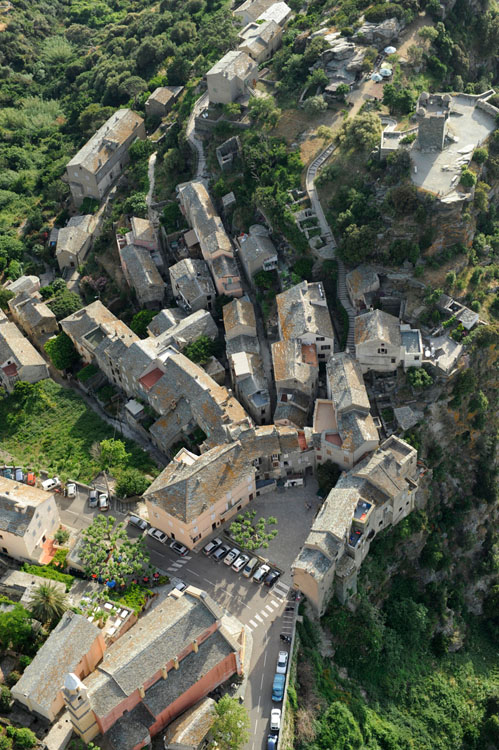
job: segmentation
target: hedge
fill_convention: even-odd
[[[64,583],[66,587],[66,592],[69,591],[74,581],[74,577],[71,575],[62,573],[49,566],[39,566],[35,564],[30,564],[24,563],[22,566],[22,571],[41,577]]]

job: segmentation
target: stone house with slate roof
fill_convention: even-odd
[[[60,524],[59,512],[53,495],[42,490],[16,481],[0,477],[0,552],[13,558],[24,561],[38,562],[43,552],[41,545],[56,532]]]
[[[370,293],[377,291],[380,287],[380,282],[378,274],[374,270],[367,266],[360,265],[346,275],[346,287],[352,306],[357,310],[368,307]]]
[[[12,690],[12,697],[32,712],[41,716],[52,723],[64,706],[64,700],[62,692],[66,675],[70,671],[81,679],[89,675],[101,660],[107,647],[102,632],[95,624],[88,621],[86,617],[68,610],[45,642]]]
[[[210,103],[218,103],[227,104],[247,95],[258,79],[258,64],[247,54],[240,50],[231,50],[215,63],[206,75]]]
[[[137,138],[146,139],[144,120],[130,109],[120,109],[112,115],[67,164],[65,180],[69,185],[75,205],[80,206],[85,197],[101,200],[114,182],[119,178],[124,167],[129,161],[129,148]]]
[[[351,468],[367,454],[375,450],[379,444],[378,430],[370,412],[370,405],[363,379],[361,367],[351,354],[344,352],[331,355],[327,364],[327,391],[328,399],[316,399],[313,419],[314,443],[317,465],[329,460],[346,470]]]
[[[296,339],[307,345],[316,346],[318,361],[326,361],[330,353],[334,351],[334,331],[325,296],[323,287],[320,282],[310,282],[304,281],[299,284],[276,296],[278,318],[279,338],[285,341]]]
[[[423,347],[420,331],[400,322],[396,317],[380,310],[375,310],[358,315],[355,319],[354,339],[355,343],[355,357],[360,364],[363,373],[373,370],[377,372],[394,372],[400,364],[405,368],[412,366],[421,367],[423,358]]]
[[[49,377],[48,368],[46,362],[14,323],[10,322],[4,312],[0,310],[0,383],[8,392],[12,392],[16,382],[20,380],[33,384]]]
[[[22,292],[8,302],[11,314],[14,320],[24,331],[29,338],[33,340],[34,344],[40,348],[49,337],[58,333],[59,327],[55,315],[43,300],[39,294],[30,295],[29,293]]]
[[[293,582],[305,595],[318,614],[323,614],[330,598],[334,592],[343,603],[356,591],[357,573],[369,550],[371,542],[378,532],[397,523],[414,510],[418,485],[417,451],[399,437],[391,436],[369,457],[365,458],[349,471],[342,474],[336,485],[330,492],[318,514],[302,549],[292,565]]]
[[[216,296],[215,288],[211,277],[208,265],[205,260],[186,258],[169,267],[169,275],[173,293],[177,302],[188,312],[204,309],[212,310]]]
[[[64,698],[75,731],[87,743],[100,733],[104,735],[110,747],[116,750],[138,750],[151,742],[152,738],[181,713],[193,706],[232,675],[242,671],[243,626],[231,619],[237,625],[238,639],[229,632],[222,611],[205,592],[189,586],[185,591],[172,593],[140,619],[135,626],[107,649],[101,662],[91,675],[82,680],[75,674],[66,675]]]

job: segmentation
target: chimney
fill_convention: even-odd
[[[199,648],[197,639],[194,639],[193,642],[193,651],[196,653],[198,653],[198,650]]]
[[[180,669],[179,668],[179,663],[177,655],[175,658],[174,656],[173,665],[176,670]]]
[[[163,679],[167,679],[168,673],[167,668],[166,670],[166,665],[161,668],[161,674]]]
[[[139,694],[142,700],[143,699],[145,698],[145,690],[143,686],[143,685],[139,687]]]

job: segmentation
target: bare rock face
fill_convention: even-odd
[[[363,42],[376,47],[380,49],[389,43],[397,39],[401,31],[406,23],[395,18],[390,18],[378,23],[365,22],[356,32],[353,37],[354,40]]]
[[[350,72],[358,72],[362,70],[363,63],[365,56],[365,50],[357,48],[357,49],[353,57],[346,65],[346,70]]]

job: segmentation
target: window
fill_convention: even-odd
[[[207,301],[210,301],[212,299],[212,295],[207,295]]]
[[[415,361],[418,361],[420,359],[419,355],[416,355],[414,358]]]
[[[194,543],[198,541],[201,537],[201,534],[196,535],[198,536],[192,538],[192,540]]]
[[[318,358],[324,359],[325,358],[325,354],[318,354]]]
[[[316,336],[316,341],[324,341],[325,339],[325,337],[322,337]]]
[[[2,551],[7,554],[8,554],[8,549],[4,547],[2,547]]]
[[[330,350],[330,345],[321,345],[321,350]]]
[[[383,347],[382,347],[378,349],[378,354],[387,354],[387,349]]]
[[[391,358],[391,362],[392,364],[396,363],[396,359],[395,358]]]

